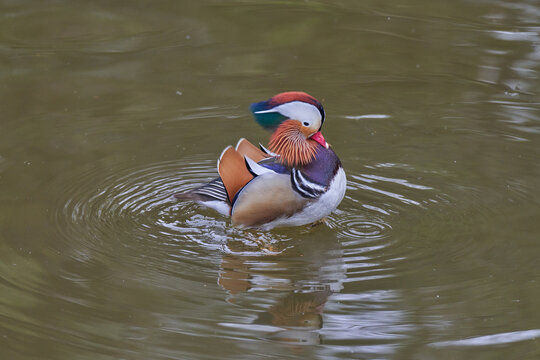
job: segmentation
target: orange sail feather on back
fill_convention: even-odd
[[[246,167],[244,158],[231,146],[228,146],[222,153],[218,162],[218,172],[223,182],[228,195],[229,202],[231,202],[238,191],[248,183],[253,177]]]
[[[243,138],[238,141],[236,147],[236,151],[242,156],[247,156],[256,162],[258,162],[266,158],[271,157],[255,146],[244,138]]]
[[[231,204],[235,196],[248,182],[252,180],[254,176],[248,171],[245,161],[244,156],[247,156],[257,162],[269,156],[263,152],[248,141],[242,138],[237,144],[236,149],[231,146],[227,147],[222,153],[218,161],[218,171],[227,192],[229,201]]]

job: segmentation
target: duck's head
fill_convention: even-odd
[[[304,92],[285,92],[276,95],[265,101],[252,104],[250,108],[257,122],[266,129],[274,131],[269,144],[270,150],[280,155],[284,163],[291,166],[305,165],[311,161],[315,155],[317,143],[328,149],[328,145],[320,131],[325,119],[325,112],[323,106],[312,96]]]

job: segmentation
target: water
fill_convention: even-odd
[[[257,359],[262,357],[296,359],[539,359],[540,349],[539,187],[540,163],[540,5],[535,1],[362,1],[327,2],[217,1],[144,3],[3,1],[0,5],[0,359]],[[323,101],[328,116],[323,131],[345,165],[349,183],[345,199],[324,225],[263,231],[232,229],[227,218],[193,204],[177,202],[171,196],[215,177],[215,160],[223,148],[243,137],[265,143],[269,136],[249,116],[248,105],[285,90],[304,90]]]

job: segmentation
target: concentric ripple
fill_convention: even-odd
[[[437,191],[429,186],[410,182],[407,178],[411,178],[417,175],[413,169],[409,169],[403,164],[381,164],[373,166],[366,166],[363,172],[348,171],[348,183],[346,196],[336,212],[329,217],[328,225],[337,232],[344,245],[349,246],[370,241],[381,240],[388,237],[392,230],[391,219],[393,215],[416,208],[421,208],[436,201]]]
[[[347,282],[358,282],[393,277],[397,276],[396,267],[396,262],[406,258],[410,260],[420,255],[411,252],[409,247],[395,239],[394,232],[395,224],[399,225],[399,220],[406,213],[425,212],[429,205],[438,202],[439,191],[428,185],[430,180],[428,176],[422,183],[416,183],[411,180],[418,178],[418,170],[410,167],[405,164],[380,164],[372,166],[366,166],[358,171],[348,171],[348,180],[347,193],[338,210],[329,217],[327,223],[339,239],[343,250],[343,258],[347,268]]]
[[[103,176],[100,169],[92,167],[61,180],[70,184],[65,187],[54,217],[58,231],[66,239],[75,239],[85,247],[101,252],[115,251],[115,247],[143,247],[183,243],[179,250],[184,253],[216,250],[252,256],[264,253],[283,252],[288,246],[287,241],[300,236],[305,230],[299,229],[300,233],[277,230],[268,232],[254,230],[242,231],[232,228],[227,218],[190,202],[178,202],[172,195],[177,192],[186,191],[212,179],[216,176],[215,163],[206,157],[193,157],[180,160],[157,163],[138,168],[126,168]],[[425,195],[419,193],[432,188],[412,184],[402,179],[372,174],[357,174],[349,173],[348,191],[345,198],[337,211],[327,218],[327,224],[345,248],[355,249],[376,242],[383,247],[392,230],[391,221],[392,215],[399,212],[402,206],[420,206]],[[128,238],[130,242],[114,240]],[[389,197],[392,202],[386,201],[385,197]]]
[[[383,217],[366,215],[354,210],[353,206],[347,207],[351,199],[350,198],[346,198],[340,210],[336,211],[331,217],[328,222],[329,226],[337,231],[338,235],[347,245],[349,241],[362,240],[364,241],[380,239],[386,237],[389,231],[391,231],[391,227]]]
[[[153,239],[157,237],[174,242],[175,237],[199,233],[201,229],[197,222],[205,221],[211,224],[212,229],[224,229],[226,222],[196,214],[192,204],[178,202],[171,196],[176,192],[189,190],[198,184],[211,179],[215,172],[212,162],[203,160],[191,159],[186,162],[169,161],[137,169],[126,169],[103,177],[98,169],[94,169],[74,175],[75,179],[70,179],[70,186],[64,189],[63,205],[59,206],[56,215],[57,229],[67,238],[76,237],[92,243],[102,240],[130,234],[133,241]]]
[[[231,227],[228,219],[211,210],[189,202],[180,202],[173,197],[174,193],[186,191],[210,180],[216,176],[215,161],[198,158],[190,158],[185,160],[162,162],[141,168],[121,170],[104,177],[97,168],[75,174],[67,181],[70,185],[65,188],[55,215],[56,228],[65,240],[76,239],[77,243],[100,252],[114,251],[111,246],[145,246],[182,243],[182,252],[201,251],[201,247],[207,250],[216,250],[252,255],[260,253],[260,243],[271,244],[289,239],[287,235],[255,231],[240,231]],[[282,250],[287,246],[283,244],[265,249],[264,253]],[[130,239],[128,244],[115,242],[114,239],[126,238]]]

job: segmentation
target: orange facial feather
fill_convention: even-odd
[[[269,149],[273,152],[280,155],[280,161],[290,167],[304,166],[305,165],[312,161],[316,153],[317,144],[315,141],[308,139],[299,122],[295,120],[286,120],[278,127],[272,136],[269,143]]]

